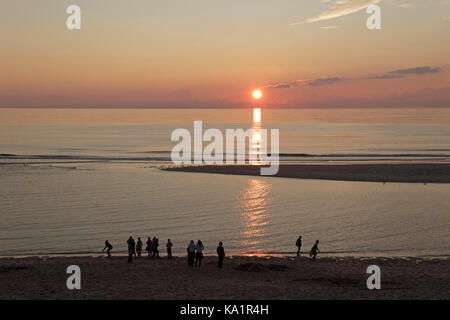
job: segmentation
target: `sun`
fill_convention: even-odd
[[[260,99],[262,96],[262,92],[259,90],[254,90],[252,94],[255,99]]]

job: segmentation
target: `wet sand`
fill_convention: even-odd
[[[412,164],[398,163],[382,164],[280,164],[279,171],[276,177],[296,178],[305,179],[317,179],[347,181],[390,182],[421,183],[450,183],[450,163],[416,163]],[[241,175],[260,176],[260,166],[254,165],[205,165],[203,166],[189,166],[164,168],[163,170],[172,171]]]
[[[162,259],[139,258],[128,264],[126,256],[115,256],[110,259],[104,257],[0,258],[0,299],[191,299],[195,300],[214,299],[405,299],[448,299],[450,290],[450,259],[390,258],[376,258],[372,259],[320,257],[314,261],[304,257],[248,257],[242,256],[225,259],[223,271],[219,271],[216,264],[217,257],[206,257],[201,268],[188,267],[185,257],[176,257],[172,260]],[[67,277],[66,268],[73,263],[81,268],[81,290],[68,290],[66,286]],[[381,290],[367,290],[366,281],[369,276],[366,272],[367,267],[374,264],[381,267]]]

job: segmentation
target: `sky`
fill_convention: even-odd
[[[261,88],[264,97],[257,103],[264,107],[280,108],[325,107],[450,107],[450,0],[170,0],[70,0],[10,1],[0,0],[0,106],[7,107],[229,107],[252,107],[251,91]],[[81,30],[69,30],[66,26],[66,8],[73,3],[81,7]],[[374,3],[381,8],[381,30],[368,30],[366,8]]]

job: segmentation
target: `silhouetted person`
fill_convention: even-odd
[[[188,258],[188,265],[193,266],[194,262],[195,256],[196,247],[194,242],[192,239],[191,241],[187,248]]]
[[[196,266],[201,267],[201,262],[203,258],[203,253],[204,247],[201,240],[198,240],[197,244],[196,245],[195,265]]]
[[[152,246],[153,256],[151,257],[155,258],[155,257],[159,258],[159,248],[158,250],[159,244],[159,238],[158,240],[155,236],[152,241]]]
[[[146,243],[146,250],[148,253],[149,258],[152,254],[152,241],[150,237],[148,237],[148,239]]]
[[[130,236],[127,242],[128,246],[128,262],[131,263],[132,261],[135,248],[135,244],[134,239]]]
[[[302,245],[302,238],[303,237],[299,236],[296,242],[296,245],[298,249],[297,252],[297,256],[301,255],[300,254],[301,249]]]
[[[103,253],[106,248],[107,250],[106,252],[108,257],[111,257],[111,254],[110,253],[113,247],[108,241],[109,240],[105,240],[105,246],[103,250],[102,251]]]
[[[223,264],[224,256],[225,258],[225,253],[222,241],[220,241],[216,251],[217,251],[218,259],[218,268],[222,268]]]
[[[168,259],[171,259],[172,257],[172,250],[173,244],[169,238],[168,241],[166,245],[167,251],[167,255]]]
[[[133,237],[132,240],[132,252],[135,258],[136,256],[137,258],[136,249],[136,243]]]
[[[142,249],[143,244],[140,237],[138,237],[138,239],[136,247],[137,254],[140,258],[141,257]]]
[[[318,249],[319,240],[316,240],[315,244],[314,245],[311,249],[310,254],[310,258],[315,259],[318,252],[320,252],[319,247]]]

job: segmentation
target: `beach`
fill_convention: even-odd
[[[128,264],[126,256],[100,257],[58,257],[0,258],[0,299],[129,299],[133,300],[148,299],[161,300],[184,299],[197,300],[220,299],[234,300],[245,299],[287,299],[291,300],[314,299],[447,299],[450,291],[450,263],[449,259],[395,258],[385,258],[319,257],[315,261],[303,256],[299,257],[241,256],[226,257],[222,271],[217,268],[217,256],[207,256],[204,260],[201,268],[188,266],[185,257],[179,256],[169,260],[165,258],[157,259],[141,257]],[[69,276],[66,272],[68,265],[78,265],[81,270],[81,290],[67,290],[66,281]],[[370,265],[378,265],[381,270],[381,290],[367,290],[366,282],[370,275],[365,272]]]
[[[274,176],[287,178],[332,180],[345,181],[386,182],[413,183],[450,183],[450,163],[377,163],[369,164],[280,164],[278,173]],[[207,173],[256,176],[260,176],[260,165],[205,165],[203,166],[190,166],[168,167],[163,169],[169,171],[177,171]]]

